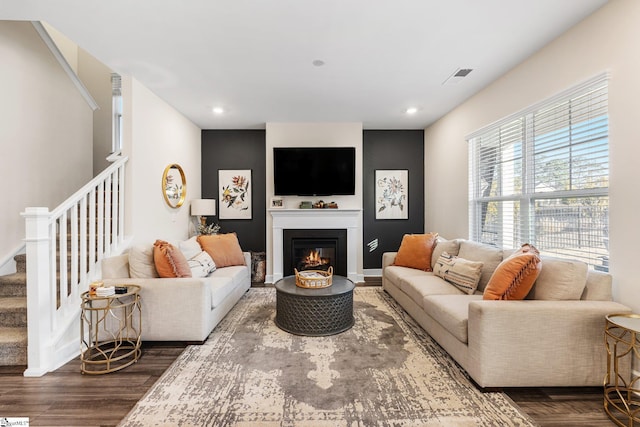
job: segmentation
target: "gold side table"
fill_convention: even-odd
[[[607,353],[607,372],[604,384],[604,409],[613,422],[622,427],[640,426],[640,385],[640,332],[640,314],[613,314],[606,316],[605,342]]]
[[[81,331],[81,374],[103,374],[113,372],[124,368],[136,362],[141,355],[141,322],[140,285],[124,285],[127,293],[113,295],[105,297],[90,295],[88,291],[82,294],[80,327]]]

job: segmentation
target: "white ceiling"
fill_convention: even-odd
[[[46,21],[117,72],[131,75],[203,129],[230,129],[263,128],[266,122],[362,122],[366,129],[422,129],[430,124],[603,5],[607,0],[219,0],[57,0],[1,0],[0,19]],[[456,85],[442,85],[459,67],[475,70]],[[214,106],[223,106],[227,111],[222,116],[210,112]],[[417,106],[418,112],[411,117],[403,112],[409,106]],[[326,65],[314,67],[313,60],[322,60]]]

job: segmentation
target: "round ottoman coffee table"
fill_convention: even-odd
[[[338,334],[351,328],[354,324],[353,309],[353,292],[355,285],[345,277],[333,275],[332,285],[325,288],[314,289],[298,287],[295,283],[295,276],[288,276],[280,280],[275,284],[276,292],[276,313],[275,322],[278,327],[292,334],[308,336],[324,336]]]

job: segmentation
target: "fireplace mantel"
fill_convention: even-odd
[[[361,209],[273,209],[269,211],[272,217],[272,284],[283,278],[283,229],[347,229],[347,277],[355,283],[363,280],[357,273],[358,236],[361,231]]]

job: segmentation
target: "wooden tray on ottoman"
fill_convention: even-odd
[[[296,287],[315,289],[328,287],[332,285],[333,267],[329,267],[328,271],[318,270],[306,270],[299,272],[294,268]]]

